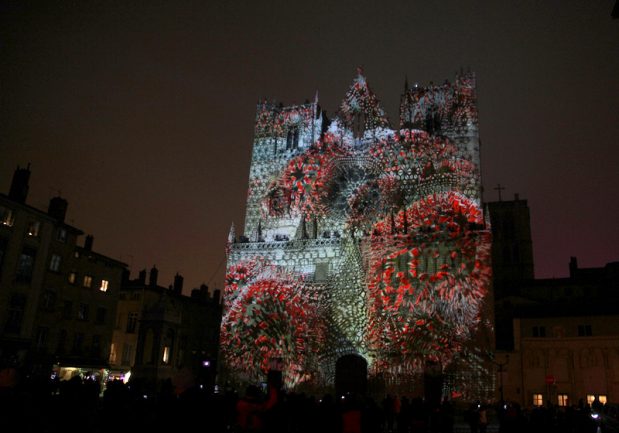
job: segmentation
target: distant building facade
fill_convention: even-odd
[[[619,401],[619,262],[610,263],[601,268],[579,268],[575,257],[570,259],[570,276],[566,278],[541,279],[524,282],[508,297],[498,300],[497,310],[508,311],[513,323],[513,348],[496,352],[498,397],[502,391],[504,398],[524,406],[546,405],[571,406],[579,403],[590,404],[596,398],[603,403]]]
[[[84,232],[64,222],[68,204],[62,197],[52,197],[47,212],[29,206],[26,202],[29,185],[30,168],[18,168],[15,172],[8,196],[0,193],[0,358],[5,365],[18,365],[32,374],[49,375],[53,365],[57,365],[57,374],[71,376],[76,370],[90,371],[92,375],[101,375],[108,364],[113,322],[125,264],[93,251],[93,236],[87,236],[83,246],[77,246],[77,240]]]
[[[173,285],[168,288],[158,285],[158,270],[154,267],[150,270],[148,283],[146,279],[146,270],[141,271],[137,279],[130,280],[127,275],[121,289],[110,357],[112,375],[123,378],[130,373],[132,381],[139,382],[151,389],[160,386],[162,381],[175,381],[174,385],[181,388],[191,382],[210,386],[214,385],[216,372],[221,314],[220,291],[216,290],[211,294],[207,286],[203,285],[198,289],[193,289],[190,296],[182,295],[183,277],[177,274]],[[188,383],[182,384],[177,382],[181,376]]]

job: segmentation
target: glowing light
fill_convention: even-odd
[[[108,290],[108,286],[109,282],[108,280],[101,280],[101,285],[99,290],[103,292],[106,292]]]

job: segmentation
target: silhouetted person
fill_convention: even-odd
[[[237,427],[240,432],[262,432],[264,427],[263,416],[264,412],[275,405],[277,393],[275,389],[271,389],[268,398],[265,402],[258,387],[254,385],[249,385],[246,389],[244,397],[238,400],[236,407],[236,423]]]
[[[317,413],[317,431],[328,433],[335,433],[340,431],[340,426],[341,422],[339,418],[338,410],[331,394],[325,394],[318,404]]]

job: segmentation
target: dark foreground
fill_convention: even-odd
[[[308,433],[390,433],[521,432],[593,433],[619,431],[610,407],[592,409],[586,406],[563,408],[552,407],[523,410],[516,405],[463,405],[446,401],[432,408],[422,400],[386,396],[379,401],[368,397],[349,395],[337,399],[328,394],[321,398],[282,392],[260,393],[257,388],[247,389],[241,396],[234,392],[210,393],[199,387],[192,387],[179,394],[165,388],[155,395],[146,394],[121,382],[110,383],[101,397],[99,387],[94,383],[70,381],[54,388],[47,384],[32,384],[0,389],[0,431],[41,432],[175,432],[184,430],[220,433],[229,432]],[[597,412],[601,413],[597,421],[591,414]]]

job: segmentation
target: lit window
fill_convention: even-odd
[[[36,237],[39,236],[40,225],[40,221],[31,221],[29,224],[27,234],[30,236]]]
[[[14,215],[12,209],[9,209],[4,207],[0,207],[0,224],[3,225],[11,227],[14,223]]]
[[[100,291],[105,292],[108,290],[108,284],[109,284],[108,280],[101,280],[101,282]]]
[[[558,394],[558,406],[563,407],[567,407],[568,405],[568,395],[566,394]]]
[[[114,343],[111,343],[110,348],[109,363],[111,364],[115,364],[116,362],[116,352]]]
[[[169,362],[170,349],[169,346],[164,346],[163,350],[163,354],[162,361],[164,364],[168,364]]]
[[[533,394],[533,405],[536,406],[543,406],[543,396],[540,392],[539,394]]]
[[[51,271],[58,272],[60,268],[61,258],[61,256],[57,254],[53,254],[50,261],[50,265],[49,268]]]
[[[76,282],[77,273],[73,271],[69,273],[68,278],[68,282],[71,284],[75,284]]]
[[[92,276],[88,275],[85,275],[83,279],[83,286],[89,288],[92,286]]]

